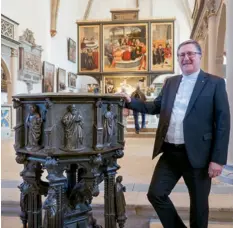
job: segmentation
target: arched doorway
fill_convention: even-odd
[[[10,72],[3,58],[1,58],[1,104],[7,103],[11,103],[12,92],[11,91],[11,77]]]

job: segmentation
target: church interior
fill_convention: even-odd
[[[100,102],[107,97],[110,101],[119,102],[114,100],[114,95],[123,91],[131,95],[138,85],[146,97],[147,101],[153,101],[159,94],[166,78],[181,74],[176,55],[177,48],[181,42],[190,39],[196,40],[200,45],[202,49],[201,69],[225,79],[232,120],[233,118],[233,63],[233,45],[232,41],[233,33],[233,0],[121,0],[117,1],[109,0],[42,0],[38,1],[26,0],[1,0],[1,7],[1,193],[1,224],[2,228],[26,227],[20,213],[22,209],[22,178],[26,165],[17,158],[16,150],[22,133],[19,118],[23,118],[27,123],[26,114],[22,111],[23,117],[19,115],[21,103],[13,96],[23,94],[24,103],[41,98],[45,99],[48,114],[52,106],[57,107],[57,113],[61,109],[59,105],[67,106],[67,115],[72,112],[72,107],[67,105],[73,97],[81,102],[85,101],[80,110],[83,116],[89,115],[87,105],[98,97]],[[122,108],[118,108],[123,112],[122,119],[123,125],[118,129],[118,133],[122,135],[116,139],[124,145],[124,156],[116,154],[117,164],[117,175],[124,177],[122,182],[126,189],[124,193],[125,197],[127,219],[123,225],[119,223],[119,227],[133,228],[163,228],[146,195],[154,168],[159,158],[151,159],[156,132],[158,126],[159,116],[155,115],[145,115],[145,128],[135,132],[135,124],[132,111],[127,112]],[[233,129],[231,129],[227,163],[221,175],[213,179],[210,198],[209,228],[233,228]],[[99,185],[99,193],[97,197],[93,197],[91,204],[93,214],[100,226],[95,225],[83,226],[72,226],[67,223],[65,227],[97,228],[96,227],[116,228],[116,226],[106,225],[106,201],[106,184],[102,181]],[[182,219],[188,224],[189,218],[189,194],[182,178],[173,190],[171,197]],[[98,103],[93,121],[97,121],[96,130],[101,129],[102,120],[98,119]],[[109,118],[111,105],[107,105],[105,119]],[[60,118],[55,112],[51,112],[51,121]],[[82,141],[82,124],[78,132]],[[46,170],[41,177],[46,182]],[[43,227],[59,227],[55,225],[47,224]],[[95,169],[99,168],[97,154]],[[46,196],[42,196],[41,203],[46,202]],[[31,227],[42,227],[41,223],[35,224]],[[138,116],[139,126],[142,122],[142,117]],[[92,138],[98,143],[98,134]],[[52,131],[48,130],[46,134],[49,138]],[[39,160],[41,155],[36,155]],[[84,122],[88,126],[92,124]]]

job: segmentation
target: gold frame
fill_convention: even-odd
[[[150,26],[150,42],[151,40],[150,47],[150,64],[151,68],[150,70],[154,72],[165,72],[163,73],[169,72],[173,72],[174,70],[174,23],[172,22],[152,22]],[[158,39],[154,39],[153,40],[154,36],[158,37],[158,34],[154,35],[155,32],[153,26],[163,26],[165,25],[170,25],[170,28],[168,27],[167,29],[172,29],[169,31],[164,31],[164,35],[160,34],[159,35],[163,38]],[[160,52],[158,46],[162,45],[161,51]],[[167,37],[170,36],[172,37]]]
[[[119,24],[121,23],[115,24],[104,24],[102,34],[103,34],[102,43],[102,54],[103,52],[102,59],[102,70],[104,73],[108,73],[112,72],[116,73],[125,72],[147,72],[148,70],[148,44],[149,40],[148,33],[148,23],[145,23],[141,22],[139,23],[131,23]],[[140,39],[144,39],[146,44],[144,44],[146,49],[145,56],[146,60],[145,58],[146,64],[145,69],[142,69],[144,65],[142,66],[141,62],[141,58],[137,58],[130,63],[131,65],[135,65],[134,69],[133,67],[130,68],[125,65],[129,63],[124,63],[124,61],[119,61],[119,65],[125,66],[127,67],[118,70],[118,69],[112,67],[115,65],[114,61],[114,57],[111,64],[109,61],[109,66],[110,70],[107,70],[109,69],[105,67],[105,62],[106,58],[105,53],[106,37],[106,30],[107,28],[109,33],[109,30],[114,28],[118,29],[122,27],[124,29],[122,30],[125,34],[126,29],[130,30],[129,27],[138,27],[140,26],[144,27],[145,33],[145,37],[135,38],[132,39],[139,39],[140,43],[141,42],[143,41]],[[122,52],[123,51],[118,49],[121,49],[118,47],[116,51],[117,53],[117,50]],[[141,57],[144,58],[144,55]],[[109,37],[108,35],[108,39],[110,39]]]
[[[89,73],[100,72],[101,67],[100,62],[101,62],[100,59],[100,25],[80,25],[78,29],[78,48],[79,64],[78,69],[79,73]],[[81,48],[82,43],[82,39],[86,36],[88,36],[84,34],[86,33],[80,30],[83,30],[87,28],[94,28],[94,32],[93,30],[92,33],[98,32],[97,33],[97,47],[93,46],[95,45],[90,44],[90,48],[84,47],[88,50],[89,48],[92,52],[92,56],[94,52],[95,53],[96,53],[96,50],[95,52],[93,50],[97,49],[97,53],[98,52],[96,57],[94,61],[94,66],[98,65],[96,66],[98,67],[92,70],[82,70],[81,65],[82,67],[82,60],[81,56],[82,52],[82,46]],[[97,58],[98,63],[96,64],[95,62]],[[95,31],[96,28],[98,30],[96,31]],[[83,44],[86,45],[88,44]],[[96,40],[96,37],[95,38]]]

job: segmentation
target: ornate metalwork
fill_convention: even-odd
[[[54,189],[52,188],[50,188],[48,192],[48,196],[45,201],[43,205],[43,210],[44,208],[45,212],[43,224],[43,228],[55,228],[56,226],[56,219],[55,221],[57,210],[58,210],[58,206],[56,197],[56,193]]]
[[[112,109],[113,107],[112,103],[107,105],[107,110],[105,114],[104,115],[104,142],[108,145],[106,146],[110,146],[112,142],[113,136],[116,132],[116,121],[117,115],[113,113]]]
[[[62,118],[62,123],[64,127],[64,146],[63,150],[69,151],[73,151],[73,152],[82,150],[84,149],[83,142],[84,141],[83,128],[84,123],[82,117],[76,108],[75,105],[70,105],[67,107],[67,111],[65,114]]]
[[[123,228],[126,220],[127,220],[126,211],[126,203],[124,195],[124,193],[126,190],[125,186],[122,185],[123,176],[119,176],[116,178],[115,189],[115,196],[116,214],[116,219],[119,225],[119,228]]]
[[[37,95],[34,103],[32,101],[33,93],[28,101],[26,96],[14,96],[14,105],[17,109],[17,129],[15,150],[17,155],[16,160],[17,164],[23,164],[24,168],[20,174],[23,178],[23,182],[19,187],[21,194],[20,200],[21,214],[20,216],[24,227],[39,228],[43,227],[56,228],[69,227],[92,228],[102,228],[102,226],[98,225],[91,211],[91,205],[93,197],[99,196],[99,185],[103,180],[105,183],[105,228],[117,228],[117,221],[122,228],[124,224],[123,210],[117,212],[115,184],[115,178],[116,172],[120,167],[117,163],[117,159],[123,156],[123,146],[119,142],[118,137],[114,137],[115,132],[111,135],[111,131],[114,127],[118,130],[118,134],[124,134],[120,131],[119,123],[121,122],[120,99],[116,96],[112,101],[99,94],[93,101],[93,97],[86,103],[89,98],[81,99],[74,105],[72,105],[76,97],[69,100],[70,97],[62,95],[62,99],[56,100],[59,98],[53,95],[46,98],[42,95],[39,99]],[[66,127],[72,129],[66,132],[75,137],[70,140],[79,149],[84,143],[84,138],[86,144],[93,143],[93,147],[87,147],[79,153],[73,153],[72,149],[66,150],[64,148],[67,144],[63,143],[64,137],[63,131]],[[109,133],[110,139],[110,145],[115,147],[103,147],[103,121]],[[47,178],[47,182],[41,181],[42,168],[48,172]],[[77,109],[83,110],[84,105],[86,114],[85,119],[90,121],[85,122]],[[36,153],[32,153],[33,149],[38,146],[45,147]],[[32,126],[36,129],[28,130],[35,118],[35,120],[38,125]],[[41,195],[46,195],[46,200],[42,206]],[[83,138],[83,129],[84,123],[87,134]],[[72,104],[67,107],[67,111],[64,115],[64,107],[68,104]],[[98,144],[101,149],[101,153],[96,150]],[[45,211],[43,220],[42,218],[42,208]],[[28,137],[29,131],[33,132]],[[112,103],[114,103],[114,109],[112,109]],[[30,107],[30,113],[28,113],[28,107]],[[62,145],[64,150],[60,151]],[[99,138],[92,137],[97,135]],[[79,104],[82,102],[86,105]],[[67,175],[64,175],[65,170]],[[120,180],[118,184],[120,187]]]
[[[29,106],[29,113],[26,120],[27,132],[27,137],[26,148],[28,151],[32,151],[32,152],[40,150],[42,147],[43,146],[39,145],[39,142],[41,138],[42,130],[42,119],[39,111],[39,107],[37,105],[33,104]]]

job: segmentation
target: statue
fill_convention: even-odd
[[[107,144],[109,147],[112,141],[112,138],[115,133],[115,129],[116,125],[115,120],[116,122],[117,115],[112,112],[112,108],[113,106],[112,104],[108,104],[107,108],[107,112],[104,115],[104,142],[107,143]]]
[[[55,228],[56,222],[55,215],[56,217],[57,209],[58,205],[57,204],[56,194],[55,189],[51,188],[50,188],[48,192],[48,196],[45,201],[43,207],[43,208],[45,211],[44,217],[43,228]]]
[[[63,116],[62,121],[62,122],[64,126],[64,138],[65,136],[64,143],[64,148],[65,150],[74,151],[78,151],[83,149],[84,148],[83,145],[83,120],[82,116],[78,113],[76,108],[75,105],[69,105],[67,108],[67,113]]]
[[[41,138],[42,129],[41,128],[42,124],[42,120],[41,115],[40,115],[38,106],[34,104],[32,104],[31,106],[30,104],[29,110],[30,112],[26,120],[27,132],[27,136],[26,149],[29,151],[36,151],[42,148],[43,147],[39,145],[39,141]]]
[[[125,209],[126,205],[124,194],[124,193],[126,190],[125,186],[123,186],[121,182],[122,182],[123,179],[122,176],[118,176],[116,179],[115,188],[115,201],[116,215],[116,219],[119,225],[119,228],[123,228],[126,220],[127,218]]]

